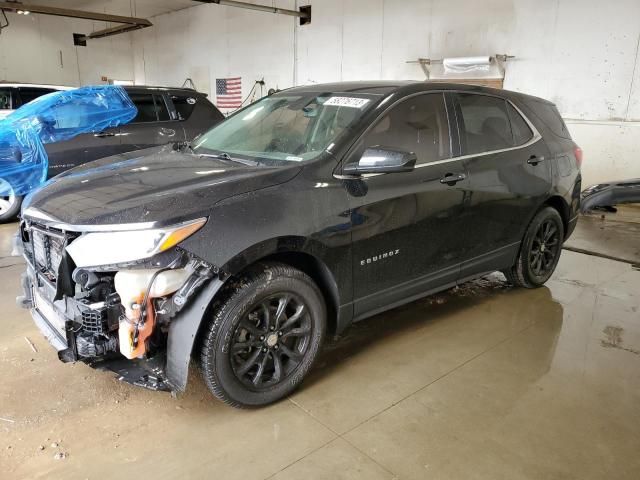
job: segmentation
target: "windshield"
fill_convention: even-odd
[[[316,158],[363,115],[374,103],[376,97],[372,95],[310,92],[306,93],[268,97],[259,101],[219,124],[196,141],[193,148],[196,154],[227,154],[232,157],[238,157],[269,164],[279,164],[285,162],[303,162]]]

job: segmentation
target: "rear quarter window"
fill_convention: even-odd
[[[11,109],[13,108],[12,97],[12,90],[9,88],[0,88],[0,109]]]
[[[556,135],[567,139],[571,139],[570,134],[555,105],[549,103],[537,101],[532,101],[527,103],[543,123]]]
[[[191,115],[195,107],[197,100],[196,96],[180,95],[172,95],[171,98],[178,116],[178,120],[187,120]]]

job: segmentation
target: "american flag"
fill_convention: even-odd
[[[234,77],[232,78],[228,78],[216,79],[216,90],[217,106],[220,108],[238,108],[242,105],[241,77]]]

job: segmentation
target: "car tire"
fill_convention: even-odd
[[[12,196],[0,196],[0,224],[5,223],[12,221],[16,218],[20,211],[22,201],[24,197],[22,196],[10,195]]]
[[[311,278],[303,272],[284,264],[270,262],[259,264],[238,278],[229,280],[230,285],[210,310],[211,318],[202,335],[200,361],[204,379],[211,392],[219,399],[232,406],[242,408],[260,407],[280,400],[297,388],[315,361],[325,336],[326,324],[326,308],[322,294]]]
[[[564,236],[564,226],[561,216],[554,207],[543,207],[535,216],[529,225],[522,241],[519,253],[514,266],[503,272],[508,282],[515,286],[527,288],[536,288],[542,286],[552,275],[560,258]]]

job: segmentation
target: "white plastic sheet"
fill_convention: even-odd
[[[472,57],[463,57],[447,58],[443,59],[444,74],[480,72],[488,72],[491,66],[491,57],[487,56],[474,56]]]

